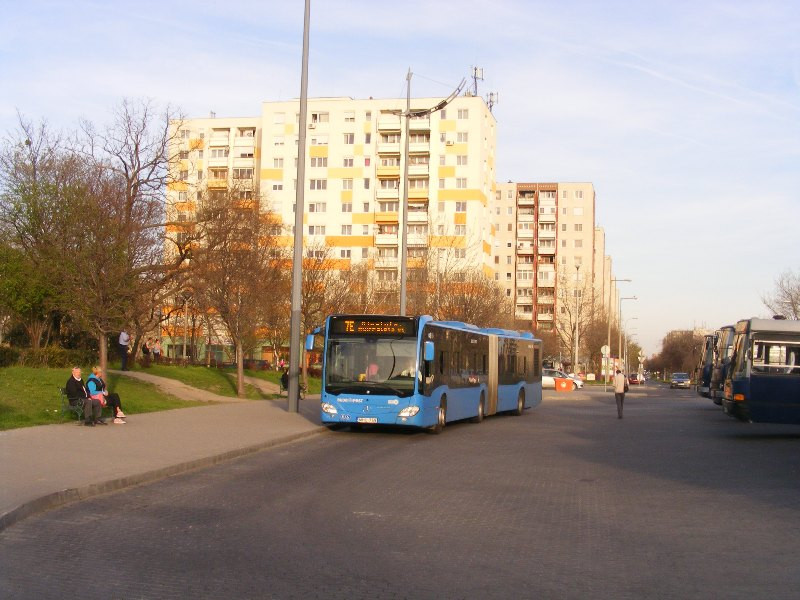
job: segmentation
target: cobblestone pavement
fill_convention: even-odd
[[[800,551],[799,428],[737,423],[709,402],[685,391],[649,387],[628,395],[624,420],[618,420],[611,393],[546,394],[544,403],[520,417],[497,416],[478,424],[450,424],[441,435],[377,430],[359,433],[338,431],[134,489],[92,499],[33,517],[0,532],[0,598],[557,598],[796,598],[800,580],[797,558]]]

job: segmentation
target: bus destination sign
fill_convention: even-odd
[[[332,320],[330,326],[332,334],[345,335],[398,336],[415,336],[414,320],[395,319],[385,318],[340,317]]]

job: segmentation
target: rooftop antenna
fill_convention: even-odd
[[[472,73],[473,87],[469,95],[478,96],[478,81],[484,81],[483,68],[477,67],[472,67]]]
[[[494,105],[499,104],[499,93],[495,92],[490,92],[487,97],[486,103],[490,112],[492,111]]]

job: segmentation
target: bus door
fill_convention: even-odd
[[[486,415],[492,415],[497,412],[498,394],[498,361],[499,349],[498,336],[494,334],[489,334],[488,369],[488,394],[486,410]]]

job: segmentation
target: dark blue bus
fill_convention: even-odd
[[[710,390],[711,380],[713,368],[714,348],[714,343],[715,335],[704,335],[703,346],[699,363],[695,370],[696,391],[699,395],[710,398],[711,397]]]
[[[730,367],[724,386],[723,407],[726,413],[741,420],[755,422],[800,424],[800,321],[777,319],[753,319],[739,321],[735,327],[734,344]]]
[[[714,359],[710,387],[710,394],[711,398],[715,404],[721,405],[724,391],[724,384],[730,364],[731,357],[733,350],[733,345],[735,330],[734,325],[728,325],[720,328],[715,335]]]
[[[369,424],[378,424],[428,428],[437,433],[449,422],[468,419],[478,423],[486,416],[504,412],[521,415],[524,409],[536,406],[541,402],[541,342],[531,334],[499,329],[483,329],[455,321],[435,321],[429,316],[359,315],[330,315],[324,325],[306,339],[306,349],[313,347],[315,333],[324,336],[321,400],[321,421],[326,424],[347,424],[355,428]]]

